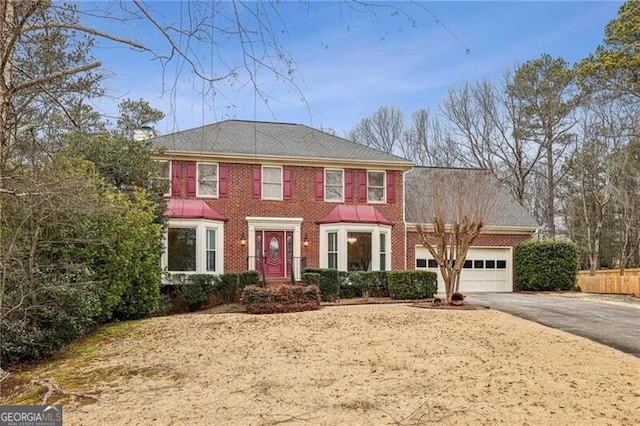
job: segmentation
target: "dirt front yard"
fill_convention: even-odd
[[[456,311],[423,309],[402,305],[331,306],[312,312],[257,316],[236,313],[179,315],[134,322],[107,338],[88,340],[89,348],[28,372],[30,383],[22,392],[52,402],[65,393],[64,425],[273,425],[277,424],[330,425],[418,425],[439,422],[445,424],[504,424],[623,425],[640,424],[640,359],[575,336],[491,310]],[[74,393],[75,404],[66,398]]]

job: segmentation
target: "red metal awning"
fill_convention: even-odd
[[[228,219],[224,217],[214,210],[203,200],[181,199],[169,199],[167,203],[167,208],[164,215],[171,218],[197,218],[221,221],[227,221]]]
[[[357,223],[371,223],[387,225],[393,225],[393,223],[384,217],[374,206],[362,205],[338,205],[326,216],[316,222],[317,224],[338,223],[342,222]]]

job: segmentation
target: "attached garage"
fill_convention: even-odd
[[[512,273],[512,247],[473,247],[469,249],[460,278],[459,292],[513,292]],[[436,263],[426,248],[418,244],[415,249],[415,269],[435,271],[438,275],[438,293],[445,293],[444,283]]]

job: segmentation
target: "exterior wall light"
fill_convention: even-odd
[[[246,246],[247,242],[244,232],[241,237],[240,242],[241,246]]]
[[[304,247],[308,247],[309,245],[309,241],[308,236],[306,233],[303,240],[303,245]]]

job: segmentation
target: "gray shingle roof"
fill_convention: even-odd
[[[403,163],[407,166],[411,166],[412,162],[400,157],[376,150],[304,125],[297,124],[262,122],[235,120],[228,120],[193,129],[156,137],[151,141],[156,149],[164,148],[170,151],[181,151],[207,154],[211,153],[232,155],[261,156],[271,156],[291,158],[368,161],[375,162]]]
[[[533,228],[539,227],[534,218],[521,206],[501,183],[491,174],[485,170],[473,169],[460,169],[416,167],[405,175],[406,202],[406,219],[408,223],[417,223],[430,222],[432,218],[423,217],[428,210],[428,206],[439,202],[443,204],[448,201],[455,205],[454,201],[448,200],[444,202],[436,198],[450,195],[452,199],[457,190],[466,192],[469,200],[481,197],[485,194],[492,199],[493,203],[490,213],[486,219],[485,226],[495,226]],[[437,182],[444,182],[447,191],[443,194],[435,189]]]

